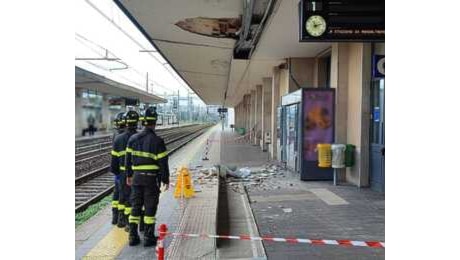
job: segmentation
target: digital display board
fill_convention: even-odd
[[[385,35],[385,0],[300,0],[299,5],[299,42],[306,42],[333,41],[335,42],[346,41],[367,41],[374,42],[384,41]]]
[[[125,98],[125,105],[128,106],[135,106],[139,105],[139,100],[134,98]]]

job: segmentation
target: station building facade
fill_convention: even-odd
[[[355,185],[359,187],[369,187],[383,193],[385,180],[384,163],[384,149],[385,141],[384,134],[385,96],[384,63],[385,43],[332,43],[331,46],[314,57],[286,57],[285,63],[274,67],[270,76],[262,79],[263,84],[254,86],[235,107],[235,127],[241,127],[247,129],[251,143],[270,153],[272,159],[285,163],[286,158],[283,154],[283,149],[287,149],[282,139],[283,128],[288,127],[285,120],[281,120],[282,97],[294,92],[301,88],[335,88],[335,124],[334,143],[355,144],[355,162],[353,167],[341,169],[338,175],[341,180]],[[302,143],[301,139],[297,137],[295,141]],[[383,57],[383,63],[376,60]]]

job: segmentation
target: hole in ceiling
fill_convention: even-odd
[[[241,18],[215,18],[197,17],[195,18],[187,18],[184,20],[178,21],[175,25],[184,30],[201,35],[218,38],[227,38],[238,39],[238,33],[241,27]]]

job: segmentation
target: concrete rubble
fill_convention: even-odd
[[[292,183],[286,183],[284,178],[290,173],[284,169],[280,166],[275,164],[267,164],[262,166],[256,167],[239,167],[224,165],[219,166],[222,174],[223,171],[226,183],[232,187],[234,191],[243,192],[238,190],[239,184],[242,183],[244,188],[248,191],[253,190],[268,190],[279,189],[288,185],[292,186]],[[236,173],[241,169],[249,169],[250,173],[249,175],[245,175]]]
[[[200,186],[209,186],[216,185],[218,182],[217,175],[218,177],[218,170],[216,167],[212,167],[206,168],[201,166],[201,165],[191,168],[189,168],[189,173],[191,174],[193,181],[193,183],[198,192],[201,191]],[[172,186],[176,186],[175,185],[177,178],[177,169],[175,168],[170,180]]]

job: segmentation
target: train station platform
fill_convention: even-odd
[[[299,175],[285,169],[273,162],[269,162],[267,152],[262,152],[259,147],[248,143],[234,142],[236,134],[228,132],[223,135],[227,144],[222,146],[222,163],[244,167],[248,167],[251,171],[251,175],[242,181],[238,178],[227,179],[227,183],[237,192],[246,192],[249,198],[251,210],[257,224],[257,228],[261,236],[296,239],[313,239],[319,241],[325,240],[336,241],[342,240],[363,241],[385,241],[385,195],[366,188],[359,189],[350,185],[344,185],[334,186],[332,181],[301,181]],[[290,242],[280,242],[262,241],[268,259],[385,259],[385,254],[384,248],[375,248],[363,246],[314,245],[297,243],[293,240]],[[240,188],[242,183],[245,189]]]
[[[304,182],[296,175],[269,160],[266,152],[262,152],[259,147],[240,140],[235,132],[228,130],[222,131],[220,125],[216,125],[174,154],[170,158],[170,167],[172,175],[182,165],[187,165],[193,174],[196,196],[185,201],[178,200],[173,197],[174,186],[161,195],[157,223],[167,223],[169,231],[182,234],[212,234],[240,236],[241,239],[222,239],[199,237],[169,236],[165,239],[166,259],[384,259],[385,249],[359,245],[361,241],[384,241],[384,229],[385,199],[383,194],[346,185],[333,186],[332,182]],[[76,259],[156,259],[155,249],[141,246],[131,247],[127,246],[128,236],[125,231],[110,224],[110,208],[108,207],[87,222],[76,228]],[[250,170],[250,175],[243,177],[235,177],[222,170],[233,167],[241,168],[246,167]],[[248,239],[248,237],[281,238],[274,241]],[[347,246],[335,245],[332,241],[349,241]],[[222,178],[218,181],[214,168],[220,168]],[[171,176],[171,184],[175,183],[175,176]],[[296,241],[307,241],[311,243],[296,243]],[[317,241],[325,241],[330,244],[322,244]],[[202,160],[205,156],[209,160]]]
[[[169,231],[192,232],[202,232],[215,233],[218,188],[217,175],[215,171],[211,174],[201,174],[207,172],[212,171],[213,165],[219,163],[220,157],[220,142],[208,142],[208,140],[220,140],[220,126],[216,125],[169,157],[171,175],[170,182],[171,186],[169,190],[161,194],[157,216],[157,223],[167,224]],[[136,247],[128,247],[128,233],[110,224],[110,206],[108,206],[87,222],[76,228],[76,259],[156,259],[155,248],[145,248],[141,245]],[[215,240],[209,240],[203,241],[172,237],[166,237],[165,243],[167,259],[182,259],[186,256],[195,255],[198,259],[208,255],[210,259],[214,259],[215,251]],[[187,200],[174,199],[173,195],[176,178],[175,173],[182,166],[188,167],[192,173],[195,183],[196,196]],[[208,149],[208,160],[202,161],[206,149]],[[197,177],[204,177],[198,181]]]

